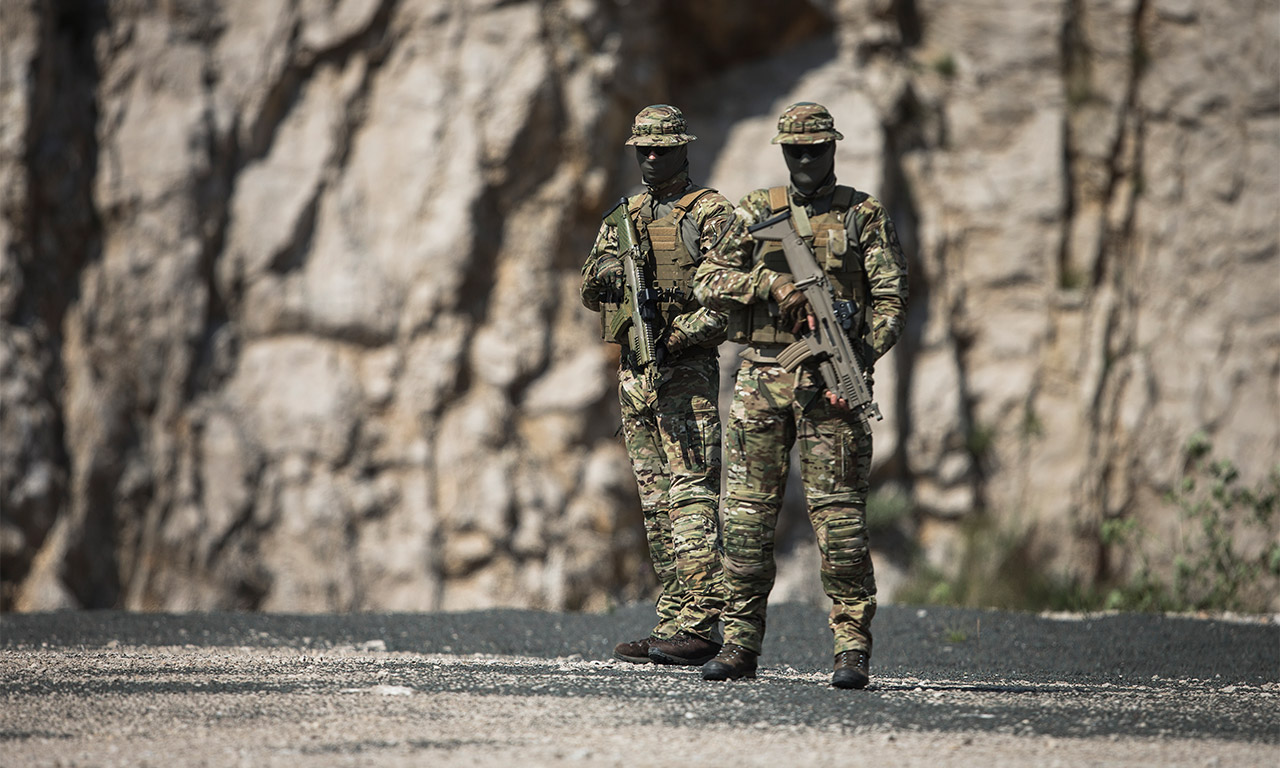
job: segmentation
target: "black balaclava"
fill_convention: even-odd
[[[639,165],[644,183],[652,188],[658,187],[675,176],[687,166],[687,145],[682,144],[671,146],[636,146],[635,148]],[[654,158],[649,159],[651,150]]]
[[[834,172],[835,141],[813,144],[783,144],[784,159],[789,170],[792,185],[799,194],[806,196],[811,196],[822,187],[830,182]]]

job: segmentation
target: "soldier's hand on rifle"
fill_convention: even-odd
[[[778,305],[780,313],[785,323],[790,324],[794,333],[799,333],[804,324],[808,322],[811,329],[813,328],[809,303],[803,292],[795,287],[793,281],[783,278],[774,283],[770,290],[771,296]]]
[[[824,397],[831,405],[841,410],[849,410],[850,406],[847,400],[838,396],[837,394],[829,390],[824,390]],[[817,323],[814,315],[811,312],[807,317],[807,324],[810,331],[816,330]]]
[[[660,342],[658,346],[658,364],[660,365],[666,360],[672,359],[685,349],[688,345],[688,338],[683,332],[673,327]]]
[[[607,290],[620,294],[625,290],[625,274],[621,262],[615,255],[603,255],[597,262],[595,274],[595,279]]]

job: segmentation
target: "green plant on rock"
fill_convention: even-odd
[[[1099,538],[1102,544],[1108,548],[1136,552],[1140,562],[1134,574],[1124,581],[1104,588],[1100,591],[1081,591],[1080,600],[1084,607],[1092,609],[1157,611],[1171,608],[1166,586],[1153,574],[1144,551],[1145,530],[1140,527],[1136,519],[1126,517],[1105,519],[1099,529]]]
[[[956,61],[953,55],[949,53],[944,53],[933,60],[932,67],[939,75],[948,80],[952,79],[957,75],[958,69]]]
[[[1028,553],[1018,538],[1010,533],[1001,531],[989,516],[978,512],[961,524],[962,561],[954,574],[947,574],[921,560],[913,564],[896,598],[899,602],[1011,609],[1038,609],[1044,604],[1040,601],[1039,579],[1033,572]]]
[[[966,435],[966,448],[977,463],[981,463],[989,459],[995,448],[997,433],[995,427],[987,424],[973,423]]]
[[[1159,578],[1151,567],[1147,556],[1149,533],[1131,517],[1105,520],[1099,530],[1100,541],[1109,548],[1138,553],[1138,566],[1128,578],[1096,594],[1106,609],[1173,611],[1212,610],[1265,610],[1280,576],[1280,544],[1276,538],[1277,505],[1280,494],[1280,465],[1273,469],[1268,479],[1256,490],[1240,487],[1238,470],[1231,460],[1212,458],[1212,444],[1203,432],[1196,432],[1184,447],[1185,470],[1177,485],[1165,498],[1177,509],[1180,533],[1173,544],[1172,577]],[[1253,539],[1269,542],[1260,552],[1243,550],[1242,543]]]
[[[1185,472],[1167,498],[1176,511],[1182,529],[1175,541],[1155,541],[1150,531],[1134,517],[1106,518],[1095,531],[1099,542],[1108,552],[1129,553],[1133,566],[1111,580],[1095,584],[1058,580],[1040,570],[1037,558],[1020,539],[995,529],[990,519],[980,514],[963,525],[964,561],[953,576],[922,563],[914,564],[897,598],[903,602],[996,607],[1017,609],[1170,611],[1221,610],[1266,612],[1280,587],[1280,465],[1276,466],[1258,488],[1244,488],[1234,462],[1212,456],[1212,446],[1204,433],[1196,433],[1185,446]],[[1163,548],[1172,558],[1157,568],[1150,555]]]
[[[1203,432],[1196,432],[1185,447],[1187,467],[1180,482],[1168,496],[1169,501],[1178,507],[1180,518],[1180,541],[1174,561],[1173,593],[1177,603],[1187,608],[1236,610],[1263,609],[1280,575],[1280,544],[1275,536],[1277,506],[1280,502],[1280,464],[1273,468],[1268,478],[1256,489],[1241,487],[1239,470],[1231,460],[1213,458],[1211,442]],[[1241,543],[1259,536],[1268,543],[1258,551],[1242,550]]]

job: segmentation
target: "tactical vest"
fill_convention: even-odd
[[[826,212],[808,217],[812,234],[802,238],[812,250],[817,262],[829,276],[836,300],[852,300],[858,309],[848,334],[855,339],[870,331],[870,288],[857,233],[847,232],[844,219],[848,211],[861,195],[852,188],[838,185],[833,192],[830,209]],[[774,302],[755,301],[742,311],[730,313],[727,338],[734,342],[755,345],[790,344],[798,339],[778,314]],[[791,274],[779,241],[764,241],[757,246],[754,255],[755,263],[763,262],[765,267],[778,273]],[[771,217],[791,208],[787,187],[772,187],[768,190]]]
[[[681,233],[684,218],[700,197],[716,191],[709,188],[698,188],[681,197],[667,215],[653,220],[647,218],[649,194],[639,194],[628,203],[628,214],[632,220],[644,259],[640,266],[647,285],[658,293],[657,309],[658,317],[654,324],[655,337],[659,337],[666,331],[677,316],[696,310],[700,306],[692,292],[690,280],[698,262],[693,254],[700,253],[698,242],[687,246]],[[603,302],[601,306],[602,339],[626,345],[625,335],[620,339],[610,338],[608,331],[613,325],[615,315],[620,312],[629,312],[629,306],[620,303]]]

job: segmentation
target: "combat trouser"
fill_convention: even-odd
[[[833,605],[829,617],[836,654],[853,649],[871,653],[872,638],[870,626],[876,607],[876,589],[865,522],[872,448],[871,436],[848,412],[828,404],[816,376],[805,367],[795,374],[775,364],[744,360],[737,375],[733,400],[726,426],[725,448],[728,462],[724,527],[724,574],[726,601],[723,617],[725,641],[759,653],[765,632],[767,599],[775,580],[774,534],[789,468],[790,447],[798,440],[801,471],[810,518],[820,551],[821,582]]]
[[[658,621],[652,635],[665,638],[681,631],[719,642],[719,618],[723,605],[718,513],[721,466],[721,430],[718,409],[718,364],[715,350],[694,349],[659,368],[656,385],[650,373],[623,367],[618,374],[623,431],[639,489],[649,550],[661,589],[656,605]]]

